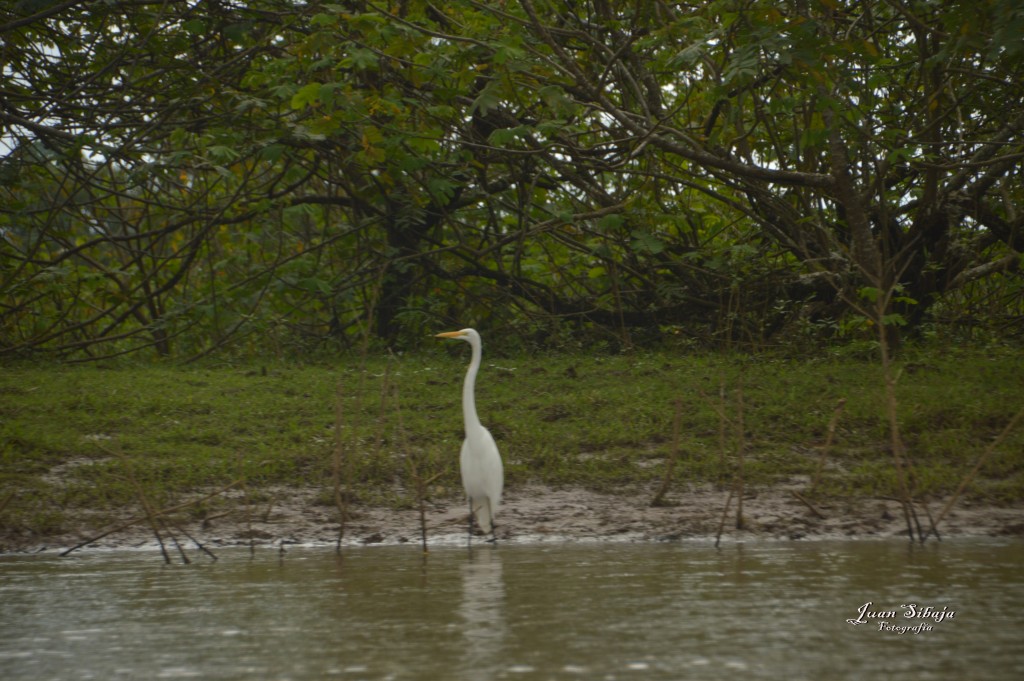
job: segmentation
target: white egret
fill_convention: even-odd
[[[467,328],[459,331],[440,333],[436,337],[462,340],[468,342],[472,349],[471,361],[465,377],[462,396],[465,432],[465,439],[462,445],[460,459],[460,469],[463,486],[469,502],[470,514],[469,523],[470,537],[474,516],[481,530],[492,535],[491,542],[496,540],[494,519],[497,513],[503,488],[503,466],[493,435],[481,423],[477,414],[475,402],[475,380],[481,363],[482,349],[481,337],[475,329]]]

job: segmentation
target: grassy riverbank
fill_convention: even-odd
[[[416,502],[410,459],[431,497],[459,497],[457,462],[461,433],[460,386],[469,349],[451,344],[428,354],[402,357],[340,358],[328,364],[182,367],[172,366],[61,367],[7,366],[0,374],[0,523],[5,536],[47,536],[77,525],[82,514],[117,516],[147,500],[156,508],[171,505],[191,494],[242,481],[254,499],[282,486],[322,488],[321,504],[332,506],[335,454],[341,451],[348,499],[356,505],[410,506]],[[845,399],[814,495],[819,498],[890,496],[898,494],[880,368],[859,358],[795,361],[778,358],[636,354],[615,356],[486,357],[476,393],[481,417],[494,433],[505,459],[507,488],[538,482],[553,486],[580,486],[605,491],[655,489],[665,475],[668,459],[677,451],[670,495],[694,483],[723,485],[736,474],[741,431],[747,489],[812,480],[816,473],[838,402]],[[908,455],[913,459],[917,498],[948,496],[1024,404],[1024,356],[1007,350],[955,349],[909,355],[898,366],[899,420]],[[1024,427],[1017,427],[991,452],[966,496],[992,505],[1024,500]],[[216,500],[189,509],[196,515],[215,513]],[[672,435],[677,399],[679,403],[679,436]]]

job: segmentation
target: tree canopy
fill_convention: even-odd
[[[839,334],[869,323],[917,333],[941,319],[1021,331],[1024,296],[1021,274],[1024,131],[1024,7],[1012,0],[716,0],[694,3],[588,1],[336,2],[284,0],[21,0],[0,11],[3,72],[0,108],[0,353],[90,359],[151,349],[187,358],[224,350],[305,350],[369,335],[402,347],[456,322],[523,338],[578,333],[627,345],[672,332],[701,343],[763,346],[797,334]]]

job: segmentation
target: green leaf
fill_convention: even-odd
[[[212,145],[207,151],[210,158],[216,162],[221,163],[228,163],[237,160],[240,156],[239,152],[233,147],[225,145]]]
[[[526,52],[518,47],[503,44],[499,44],[495,51],[492,59],[495,64],[502,64],[502,65],[521,60],[526,57]]]
[[[320,103],[319,96],[322,85],[319,83],[310,83],[299,89],[291,98],[291,108],[296,110],[304,108],[307,106],[314,106]]]
[[[877,302],[881,293],[880,289],[873,287],[864,287],[858,290],[859,297],[873,303]]]
[[[326,83],[321,85],[320,89],[318,93],[318,98],[321,104],[327,109],[333,109],[336,99],[338,99],[338,94],[343,88],[342,84],[338,83]]]
[[[227,39],[235,43],[243,43],[252,29],[252,23],[247,21],[242,21],[230,24],[224,27],[223,34]]]
[[[335,14],[320,13],[313,16],[310,23],[315,26],[330,27],[336,27],[339,23],[339,16]]]
[[[357,70],[376,70],[379,65],[379,58],[377,53],[372,50],[364,48],[356,48],[351,51],[347,57],[340,62],[342,66],[348,68],[353,68]]]
[[[906,319],[900,313],[893,313],[882,316],[881,320],[883,325],[896,326],[905,326],[907,323]]]
[[[284,144],[269,144],[261,150],[260,149],[259,155],[261,159],[270,162],[275,162],[280,159],[287,148]]]
[[[183,23],[182,26],[187,32],[193,35],[204,35],[207,31],[206,23],[200,19],[192,19]]]
[[[492,81],[492,82],[485,86],[470,107],[470,113],[474,113],[478,112],[482,115],[486,115],[490,110],[497,107],[501,100]]]
[[[427,185],[428,190],[440,203],[447,203],[454,196],[456,185],[453,183],[443,178],[436,177],[428,180]]]
[[[562,105],[567,99],[563,88],[557,85],[547,85],[542,87],[537,91],[537,95],[542,99],[549,108],[555,109]]]
[[[668,62],[668,66],[675,69],[692,67],[700,61],[705,51],[705,45],[702,41],[691,45],[685,48],[672,57]]]
[[[407,138],[405,142],[412,151],[423,154],[431,154],[436,153],[441,150],[441,146],[438,140],[432,137],[419,136]]]
[[[489,137],[489,143],[497,147],[502,147],[518,138],[525,136],[529,131],[528,126],[518,126],[513,128],[500,128],[493,131]]]
[[[555,137],[563,132],[566,126],[566,120],[556,119],[554,120],[548,120],[540,121],[536,126],[536,130],[539,134],[549,138]]]
[[[601,217],[597,222],[597,226],[600,230],[608,232],[617,230],[621,228],[625,222],[625,218],[620,214],[610,214]]]
[[[284,208],[282,213],[285,223],[293,227],[298,227],[306,224],[306,220],[315,218],[317,211],[315,206],[308,204],[298,204]]]
[[[646,253],[654,255],[662,252],[665,247],[663,242],[655,236],[641,230],[634,230],[630,233],[633,238],[630,245],[634,251]]]

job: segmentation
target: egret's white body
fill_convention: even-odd
[[[471,516],[475,518],[481,530],[495,537],[495,519],[500,503],[503,487],[503,466],[493,435],[480,423],[475,404],[475,380],[481,364],[482,351],[481,336],[473,329],[464,329],[459,331],[438,334],[437,337],[463,340],[469,343],[472,349],[471,361],[465,377],[462,396],[465,431],[465,439],[461,448],[460,469],[463,486],[469,502]]]

